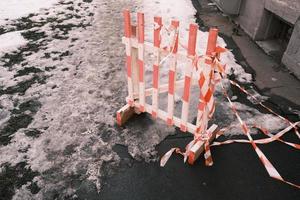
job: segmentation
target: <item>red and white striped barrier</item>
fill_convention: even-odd
[[[193,78],[193,71],[196,66],[195,61],[200,59],[196,54],[196,47],[198,26],[194,23],[190,24],[189,31],[189,35],[186,55],[178,52],[179,40],[179,22],[175,20],[171,21],[171,25],[167,30],[173,32],[173,41],[168,48],[161,48],[161,31],[163,26],[161,17],[154,17],[153,44],[145,42],[144,23],[144,14],[139,12],[137,15],[137,30],[133,31],[135,27],[131,25],[130,14],[128,10],[123,11],[124,18],[125,34],[123,41],[126,47],[126,59],[128,86],[128,91],[127,104],[117,112],[117,121],[120,126],[134,113],[146,112],[157,118],[164,120],[169,126],[173,125],[180,128],[184,132],[189,132],[195,134],[195,139],[187,150],[190,154],[185,154],[191,164],[195,161],[202,151],[206,150],[205,156],[210,160],[209,151],[209,144],[215,137],[217,128],[214,124],[213,129],[207,130],[207,124],[214,111],[214,101],[213,97],[214,87],[214,71],[212,67],[213,63],[211,57],[215,51],[218,29],[211,29],[207,49],[207,56],[201,60],[206,59],[205,67],[201,72],[201,77],[198,81]],[[190,91],[192,84],[198,82],[201,90],[198,108],[193,108],[199,110],[198,114],[197,123],[193,124],[188,121],[189,117]],[[145,74],[144,57],[146,51],[153,53],[155,60],[153,64],[153,84],[146,87],[144,75]],[[168,83],[163,85],[159,83],[159,72],[161,69],[161,62],[169,57],[170,63],[168,72]],[[176,90],[183,88],[182,105],[181,118],[174,116],[175,100],[174,98]],[[185,59],[187,64],[184,71],[184,79],[180,80],[176,80],[177,62],[178,57]],[[164,92],[168,92],[168,104],[166,110],[159,109],[159,95]],[[145,103],[146,96],[152,96],[152,104]],[[133,32],[137,33],[136,37]],[[161,60],[164,55],[165,57]]]
[[[212,166],[213,162],[210,150],[210,147],[237,142],[251,144],[271,177],[277,179],[298,188],[300,186],[284,180],[256,144],[264,144],[272,142],[276,140],[288,145],[296,149],[300,149],[300,145],[279,139],[291,129],[294,128],[296,135],[300,138],[297,128],[300,122],[294,123],[273,111],[262,103],[260,105],[276,116],[290,124],[290,126],[274,135],[270,133],[262,127],[252,126],[259,129],[269,138],[253,140],[250,134],[250,125],[245,123],[239,115],[220,80],[224,77],[224,66],[219,62],[220,54],[226,50],[217,46],[217,41],[218,31],[215,27],[210,29],[207,44],[206,55],[196,55],[196,48],[198,26],[195,24],[190,24],[189,31],[188,45],[181,44],[179,40],[179,22],[174,19],[171,23],[171,27],[165,28],[160,17],[154,17],[153,40],[153,44],[145,41],[144,13],[137,13],[137,26],[131,26],[130,13],[127,9],[123,11],[124,18],[125,34],[122,40],[126,47],[126,62],[128,89],[127,104],[117,111],[117,124],[122,125],[135,113],[145,112],[151,114],[153,118],[158,118],[166,122],[167,125],[179,127],[182,132],[189,132],[194,135],[194,139],[186,146],[185,151],[182,151],[178,148],[171,148],[161,159],[161,166],[164,166],[174,151],[175,152],[184,156],[184,161],[193,164],[204,150],[205,165]],[[230,127],[218,130],[218,126],[214,124],[208,128],[208,122],[215,110],[215,103],[214,96],[215,86],[219,82],[230,105],[239,122],[243,132],[247,136],[248,140],[229,140],[222,142],[211,142],[216,138],[223,134]],[[189,122],[190,87],[198,83],[200,91],[197,112],[196,124]],[[153,54],[155,59],[153,66],[152,86],[145,85],[145,62],[144,58],[145,52],[149,52]],[[181,117],[174,116],[174,97],[176,89],[183,89]],[[168,31],[173,31],[173,41],[168,48],[161,48],[161,31],[163,27]],[[159,77],[162,66],[161,63],[169,57],[168,84],[160,84]],[[180,80],[176,80],[177,66],[177,58],[185,59],[187,64],[184,71],[184,79]],[[168,92],[168,101],[167,110],[163,110],[159,108],[159,94]],[[251,96],[246,90],[237,83],[231,80],[230,83],[238,88],[243,92]],[[186,49],[187,53],[186,56],[178,51],[179,45]],[[152,96],[152,104],[146,103],[146,96]],[[197,75],[193,77],[193,71],[197,71]]]

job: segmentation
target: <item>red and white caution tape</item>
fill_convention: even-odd
[[[267,158],[263,153],[258,147],[254,141],[250,134],[250,130],[247,125],[241,118],[236,110],[234,105],[229,97],[225,88],[222,82],[220,82],[223,90],[223,92],[228,101],[230,105],[232,110],[236,116],[239,122],[244,133],[248,138],[249,142],[252,146],[257,154],[268,173],[270,177],[271,177],[298,188],[300,189],[300,185],[295,184],[285,180],[285,179],[282,178],[276,169]],[[295,127],[294,123],[292,126]]]
[[[230,83],[235,86],[237,87],[243,92],[258,102],[259,102],[259,104],[271,113],[275,115],[281,119],[287,122],[294,128],[295,132],[295,133],[298,137],[300,140],[300,135],[298,131],[296,126],[294,126],[292,122],[275,112],[271,109],[266,106],[261,102],[253,95],[252,95],[245,89],[236,82],[231,80],[230,79]]]

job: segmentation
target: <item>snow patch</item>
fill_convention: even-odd
[[[19,48],[26,45],[28,41],[22,36],[20,31],[13,31],[15,32],[10,32],[0,35],[0,58],[3,54],[8,53],[12,51],[16,51]]]
[[[57,2],[59,1],[57,0],[11,0],[7,1],[3,0],[1,1],[0,2],[0,25],[5,23],[5,21],[10,20],[16,19],[27,15],[31,13],[37,13],[40,9],[44,8],[48,8],[50,7]]]

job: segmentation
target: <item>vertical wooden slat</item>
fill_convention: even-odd
[[[126,39],[126,59],[127,73],[128,91],[128,95],[127,100],[130,105],[133,106],[134,97],[133,96],[133,91],[132,72],[132,64],[131,39],[131,33],[132,35],[131,26],[131,21],[129,9],[128,11],[127,9],[123,11],[124,21],[124,32]]]
[[[171,23],[172,27],[173,26],[175,33],[174,38],[175,36],[173,45],[171,48],[172,52],[172,56],[171,61],[169,72],[169,78],[168,99],[168,114],[167,123],[169,126],[173,125],[174,106],[175,87],[176,75],[177,56],[178,46],[178,32],[179,22],[174,20]]]
[[[154,17],[154,24],[155,22],[156,26],[154,26],[154,36],[153,34],[154,40],[154,46],[155,50],[154,53],[155,59],[153,67],[153,83],[152,102],[152,115],[155,119],[157,116],[158,110],[158,106],[159,84],[159,72],[160,54],[160,45],[161,41],[160,37],[160,33],[162,25],[162,18],[160,17]]]
[[[141,12],[137,13],[138,32],[138,56],[139,74],[139,94],[140,112],[144,112],[145,110],[145,90],[144,71],[144,13],[139,13]]]
[[[210,28],[209,33],[207,46],[206,53],[207,56],[213,56],[211,55],[215,52],[217,40],[218,33],[218,29],[214,28]],[[211,60],[206,60],[207,64],[211,64]]]
[[[187,125],[189,110],[190,90],[190,88],[192,77],[193,60],[190,58],[195,56],[196,44],[197,34],[198,26],[195,24],[190,24],[189,30],[188,49],[188,57],[190,57],[188,65],[185,69],[185,74],[184,93],[182,99],[182,104],[181,123],[181,128],[180,126],[181,131],[186,132],[187,130]]]
[[[211,59],[205,59],[205,62],[201,68],[200,77],[198,82],[199,82],[200,91],[197,117],[196,124],[197,129],[196,130],[195,135],[202,134],[206,131],[208,123],[209,118],[213,113],[215,107],[214,96],[213,98],[214,88],[214,84],[212,81],[212,76],[214,76],[213,68],[212,64],[213,64]],[[218,30],[219,29],[211,28],[209,32],[206,54],[208,56],[212,56],[215,51],[217,39],[218,31]]]

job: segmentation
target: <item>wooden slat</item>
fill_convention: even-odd
[[[160,17],[154,17],[154,22],[160,27],[154,27],[154,33],[153,37],[154,41],[154,46],[155,52],[154,50],[155,61],[153,65],[153,80],[152,99],[152,117],[156,118],[157,117],[158,107],[159,89],[159,73],[160,55],[160,41],[161,43],[160,33],[162,25],[162,18]]]
[[[190,59],[185,69],[185,77],[184,90],[182,100],[182,106],[181,121],[181,125],[180,127],[181,131],[185,132],[187,130],[186,125],[188,121],[189,110],[190,92],[191,83],[192,77],[193,61],[191,60]],[[195,56],[196,44],[197,34],[198,26],[195,24],[190,24],[189,32],[188,47],[187,52],[188,56]]]

